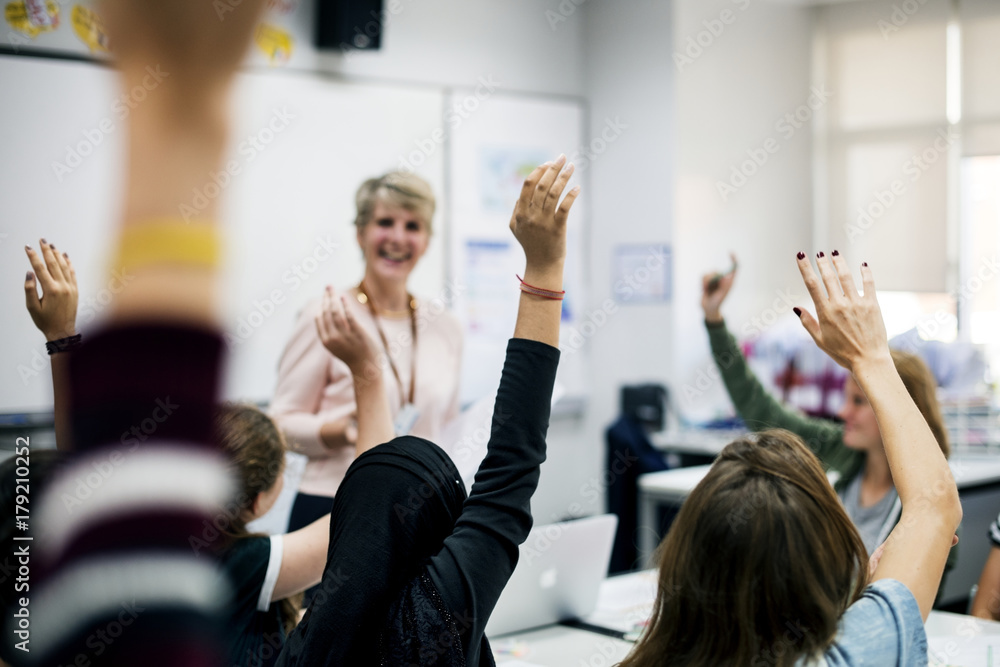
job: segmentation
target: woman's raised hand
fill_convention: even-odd
[[[570,190],[560,202],[563,191],[574,170],[572,163],[565,170],[566,158],[562,154],[556,161],[540,165],[525,180],[511,219],[510,228],[526,255],[526,281],[529,274],[536,272],[543,275],[554,269],[558,269],[560,282],[566,251],[566,224],[568,214],[580,191],[578,186]]]
[[[367,363],[375,364],[375,344],[357,322],[347,305],[343,295],[336,295],[332,287],[327,287],[323,297],[322,309],[315,319],[318,334],[324,347],[334,355],[346,363],[355,376],[363,373]]]
[[[45,336],[48,342],[74,335],[78,301],[78,290],[75,272],[67,254],[56,251],[55,247],[41,239],[39,252],[26,246],[26,253],[33,269],[27,273],[24,285],[26,298],[27,309],[35,325]],[[41,284],[42,296],[38,297],[37,284]]]
[[[875,285],[871,271],[866,262],[862,266],[863,294],[859,295],[846,262],[835,249],[830,258],[820,251],[817,261],[820,277],[817,276],[808,258],[802,253],[798,254],[798,265],[806,287],[816,307],[816,318],[806,311],[795,309],[806,329],[818,345],[838,363],[853,372],[857,364],[862,361],[890,359],[886,330],[875,294]]]
[[[729,253],[732,260],[732,267],[726,274],[716,273],[704,274],[702,282],[703,292],[701,302],[706,321],[712,323],[717,323],[722,321],[720,309],[734,282],[737,265],[737,259],[734,253]]]

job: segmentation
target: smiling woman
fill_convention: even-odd
[[[387,395],[397,435],[411,434],[435,440],[446,422],[457,415],[462,336],[460,326],[438,299],[428,302],[412,296],[407,289],[407,279],[427,249],[431,238],[435,201],[431,188],[421,177],[401,172],[393,172],[364,181],[356,194],[356,237],[365,261],[365,272],[359,284],[348,291],[347,306],[356,320],[380,348],[376,373],[385,374]],[[355,455],[356,428],[353,377],[346,364],[325,349],[313,322],[323,309],[319,297],[305,307],[279,363],[279,379],[270,411],[292,447],[310,457],[292,512],[288,530],[295,530],[330,512],[336,491]]]

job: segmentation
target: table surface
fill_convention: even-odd
[[[659,498],[668,499],[684,499],[709,471],[710,464],[644,474],[639,477],[638,485],[641,492],[652,494]],[[968,457],[956,456],[949,461],[957,485],[960,490],[971,487],[1000,482],[1000,457],[972,456]]]
[[[545,667],[614,665],[625,657],[633,646],[632,642],[618,639],[592,632],[558,625],[554,625],[530,631],[509,635],[491,640],[498,667]],[[651,612],[657,586],[657,574],[654,569],[607,578],[602,584],[595,612],[583,620],[590,624],[623,631],[640,627]],[[947,612],[932,611],[924,625],[933,650],[940,651],[942,659],[937,659],[932,652],[930,665],[940,667],[953,664],[963,667],[986,667],[987,660],[954,662],[954,657],[977,641],[991,641],[994,636],[1000,648],[1000,623]]]

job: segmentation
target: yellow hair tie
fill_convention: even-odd
[[[215,226],[206,224],[190,224],[177,220],[164,220],[128,225],[122,232],[115,268],[122,270],[132,270],[158,264],[187,264],[213,268],[219,266],[221,253],[220,235]]]

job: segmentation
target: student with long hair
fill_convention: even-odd
[[[816,344],[850,372],[874,410],[903,510],[882,551],[870,564],[859,534],[829,484],[818,459],[795,434],[776,429],[750,435],[729,444],[685,502],[660,549],[658,593],[649,627],[621,667],[683,666],[687,667],[847,665],[908,666],[926,664],[927,649],[923,623],[930,611],[962,511],[956,487],[942,450],[893,366],[870,268],[861,266],[865,294],[859,296],[844,258],[819,256],[819,279],[802,252],[797,263],[818,314],[797,311]]]
[[[567,214],[578,193],[575,187],[558,203],[572,171],[563,158],[536,168],[526,180],[509,226],[525,252],[526,264],[514,336],[508,343],[506,360],[496,400],[488,452],[468,498],[455,464],[436,444],[414,437],[393,437],[382,372],[373,363],[373,347],[346,304],[328,296],[327,306],[317,324],[323,343],[350,367],[357,397],[359,437],[366,429],[379,444],[361,453],[347,471],[334,502],[330,528],[330,548],[323,580],[302,622],[290,636],[278,665],[349,665],[353,667],[372,665],[494,665],[483,629],[517,561],[519,544],[525,540],[531,525],[530,502],[544,457],[551,396],[557,364]]]
[[[839,474],[835,489],[849,516],[859,530],[866,550],[871,554],[884,541],[900,516],[900,503],[883,443],[883,437],[872,406],[857,382],[849,375],[844,382],[844,403],[839,414],[844,423],[809,417],[780,403],[765,390],[746,362],[735,339],[726,328],[720,309],[734,282],[734,269],[725,275],[706,275],[703,280],[702,306],[714,360],[719,369],[729,396],[748,428],[755,431],[771,428],[787,429],[800,437],[819,458],[824,467]],[[951,454],[947,433],[936,396],[937,382],[927,366],[916,354],[890,349],[890,355],[896,370],[946,458]],[[946,572],[953,567],[957,556],[957,549],[950,554]]]
[[[227,404],[222,406],[217,422],[222,449],[228,455],[236,487],[234,499],[225,509],[220,517],[224,531],[218,542],[204,542],[205,546],[215,547],[233,590],[230,620],[233,642],[230,656],[232,664],[265,666],[273,664],[288,634],[298,622],[298,594],[319,582],[325,565],[329,533],[329,514],[303,528],[283,535],[252,534],[246,524],[268,513],[281,492],[286,448],[284,438],[272,420],[258,408],[249,405]]]

